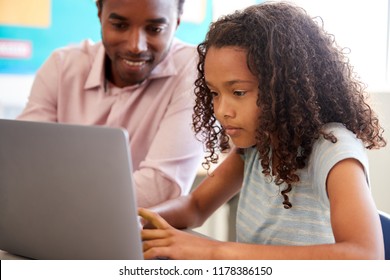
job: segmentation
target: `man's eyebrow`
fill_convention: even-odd
[[[127,20],[127,18],[115,13],[111,13],[109,16],[109,19],[123,20]]]
[[[164,24],[168,23],[168,20],[165,18],[163,17],[161,18],[150,19],[146,20],[146,21],[153,24]],[[109,16],[110,19],[121,20],[121,21],[125,21],[129,20],[127,18],[116,13],[111,13]]]
[[[148,19],[147,22],[148,22],[156,24],[164,24],[168,23],[168,22],[167,18],[156,18],[154,19]]]

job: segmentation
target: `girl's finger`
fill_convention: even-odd
[[[159,229],[167,229],[172,228],[161,216],[154,212],[144,208],[139,208],[138,211],[138,215],[142,217],[144,219],[148,221],[155,227]]]
[[[143,229],[141,232],[141,239],[144,240],[159,239],[166,238],[170,236],[169,232],[166,231],[168,230],[158,229]]]

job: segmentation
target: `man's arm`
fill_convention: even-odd
[[[56,63],[56,57],[53,53],[38,71],[34,80],[27,103],[24,109],[17,119],[21,120],[57,122],[57,101],[58,75],[59,75]]]

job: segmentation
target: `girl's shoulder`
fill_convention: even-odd
[[[322,136],[314,143],[309,162],[309,164],[316,172],[318,168],[329,170],[338,162],[347,158],[354,158],[361,162],[363,166],[368,166],[368,160],[364,145],[360,139],[351,131],[346,128],[342,123],[329,123],[323,126],[323,133],[331,133],[336,138],[336,142],[326,139]]]
[[[330,140],[326,140],[322,135],[317,142],[317,144],[334,144],[338,145],[336,144],[348,143],[353,144],[351,143],[356,143],[356,145],[361,146],[362,144],[361,140],[357,138],[356,134],[355,134],[347,128],[341,123],[331,122],[333,123],[328,123],[324,125],[322,129],[324,133],[329,134],[329,133],[336,137],[337,141],[336,143],[331,142]]]
[[[348,133],[348,132],[353,134],[351,131],[346,128],[344,124],[336,122],[329,122],[331,123],[324,124],[322,128],[324,132],[329,133],[329,132],[338,134],[343,133]]]

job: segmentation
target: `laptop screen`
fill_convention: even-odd
[[[98,126],[87,126],[51,123],[45,123],[10,120],[0,120],[0,249],[10,253],[34,259],[142,259],[142,247],[138,225],[136,201],[134,195],[131,160],[129,150],[127,132],[123,129]]]

